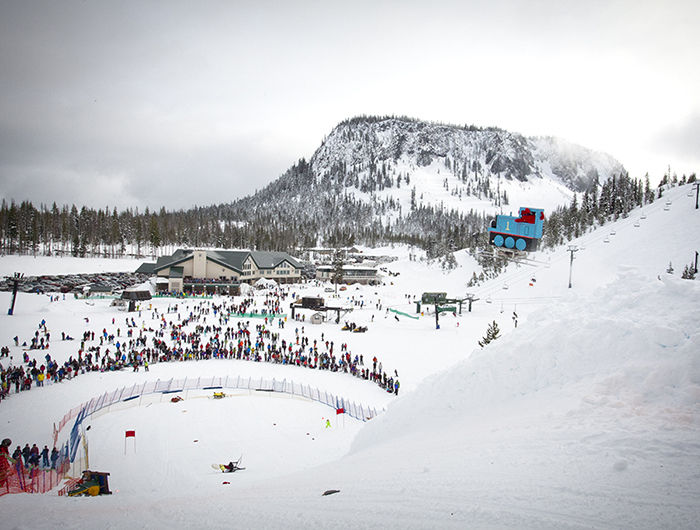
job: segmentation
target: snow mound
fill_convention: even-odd
[[[479,350],[450,370],[429,378],[414,392],[392,405],[384,416],[375,420],[359,434],[353,447],[354,452],[376,443],[391,442],[393,433],[421,431],[492,415],[507,402],[511,414],[522,414],[517,401],[550,394],[560,410],[563,402],[569,402],[569,421],[579,421],[582,414],[594,414],[597,422],[618,421],[621,417],[671,428],[700,422],[700,321],[693,317],[700,309],[700,284],[667,276],[652,280],[627,269],[616,281],[590,296],[572,296],[562,303],[534,314],[517,330]],[[547,404],[539,401],[540,413],[546,413]]]

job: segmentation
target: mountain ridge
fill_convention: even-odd
[[[598,186],[614,175],[625,173],[624,166],[612,157],[553,137],[528,137],[493,127],[459,126],[421,121],[410,118],[366,116],[347,119],[335,126],[308,161],[302,158],[281,176],[256,193],[221,206],[223,213],[249,223],[275,220],[297,228],[312,225],[311,234],[303,244],[310,246],[323,242],[328,245],[397,240],[411,242],[411,238],[434,237],[441,239],[439,232],[454,229],[470,234],[483,231],[488,218],[508,207],[515,210],[521,205],[542,207],[548,210],[570,203],[574,195]]]

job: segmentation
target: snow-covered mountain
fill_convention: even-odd
[[[542,192],[538,178],[554,189],[552,200],[570,198],[572,192],[583,192],[591,186],[596,178],[603,182],[612,175],[624,172],[623,166],[609,155],[596,152],[553,137],[531,138],[496,128],[461,127],[393,117],[383,118],[366,117],[347,120],[337,125],[311,159],[311,169],[317,184],[326,179],[363,193],[388,192],[383,195],[400,199],[402,195],[397,190],[416,188],[417,193],[430,192],[430,197],[424,197],[425,202],[459,204],[454,199],[488,199],[502,206],[504,193],[508,196],[517,194],[516,190]]]
[[[279,222],[310,234],[312,245],[320,239],[329,244],[358,243],[372,244],[389,241],[441,240],[449,229],[458,226],[464,233],[453,237],[459,247],[470,245],[469,234],[482,233],[488,217],[497,212],[516,211],[519,206],[537,206],[549,211],[558,206],[570,203],[572,196],[625,171],[623,166],[612,157],[554,138],[530,138],[496,128],[461,127],[393,117],[362,117],[348,120],[337,125],[308,161],[302,159],[279,178],[254,195],[217,209],[217,213],[238,221],[261,224]]]

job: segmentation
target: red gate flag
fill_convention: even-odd
[[[345,412],[344,408],[338,408],[337,407],[336,412],[337,415],[342,414]]]
[[[135,437],[135,430],[129,430],[125,431],[125,438],[131,437]]]

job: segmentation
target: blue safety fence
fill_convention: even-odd
[[[73,409],[62,419],[54,433],[54,439],[56,439],[62,426],[75,417],[76,419],[71,430],[69,439],[63,450],[67,452],[72,463],[75,458],[81,436],[80,426],[85,419],[99,411],[112,405],[137,399],[145,395],[158,394],[169,394],[191,390],[232,389],[239,389],[262,392],[279,392],[316,401],[333,408],[361,421],[367,421],[377,416],[378,412],[375,408],[363,405],[309,385],[300,384],[293,381],[236,376],[214,377],[191,378],[150,381],[125,387],[94,398]]]

